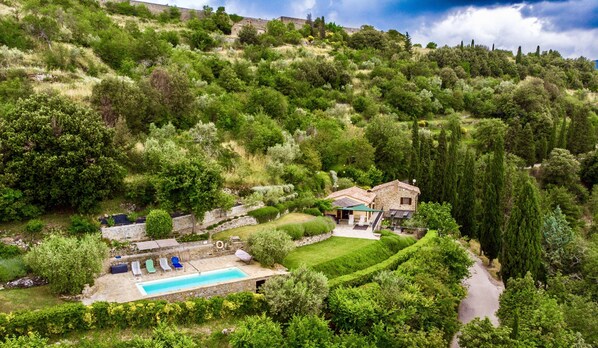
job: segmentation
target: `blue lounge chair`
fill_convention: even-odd
[[[174,265],[175,270],[178,269],[183,269],[183,265],[178,261],[180,261],[178,257],[172,257],[171,260],[173,267]]]

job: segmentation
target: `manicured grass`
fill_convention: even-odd
[[[293,269],[303,264],[315,270],[323,273],[330,279],[354,272],[371,266],[381,262],[387,259],[400,250],[414,243],[414,239],[410,237],[404,237],[395,235],[391,233],[385,233],[379,241],[362,239],[334,237],[322,242],[298,248],[287,256],[283,263],[287,268]]]
[[[292,223],[298,223],[308,221],[314,219],[314,216],[300,213],[292,213],[285,215],[278,219],[267,223],[255,225],[236,228],[228,230],[218,233],[213,236],[213,239],[218,240],[226,240],[232,236],[239,236],[243,240],[247,240],[251,234],[257,231],[264,229],[270,228],[274,228],[281,225]]]
[[[49,286],[45,286],[35,287],[27,289],[10,289],[0,290],[0,312],[10,312],[24,310],[33,310],[64,303],[65,302],[50,292]]]
[[[303,264],[309,267],[329,261],[353,252],[356,250],[378,243],[374,240],[339,237],[332,237],[324,241],[297,248],[286,257],[283,263],[284,266],[290,269],[294,269]]]

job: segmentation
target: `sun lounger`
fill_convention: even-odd
[[[146,268],[148,273],[156,273],[156,269],[155,269],[153,260],[151,259],[150,259],[146,261]]]
[[[133,261],[131,264],[132,268],[132,272],[134,276],[141,276],[142,274],[140,266],[140,262],[138,261]]]
[[[179,262],[179,258],[177,257],[172,257],[171,260],[173,265],[175,269],[182,269],[183,267],[183,265]]]
[[[172,271],[172,268],[170,267],[166,258],[160,258],[159,261],[160,266],[163,271]]]

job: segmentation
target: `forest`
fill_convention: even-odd
[[[142,5],[88,0],[0,0],[0,234],[28,234],[33,239],[55,233],[87,235],[87,228],[96,229],[97,217],[127,207],[129,214],[145,215],[152,209],[190,213],[200,220],[209,210],[258,201],[281,210],[320,208],[327,193],[356,185],[365,189],[397,179],[418,185],[423,209],[409,224],[439,231],[419,251],[420,255],[353,286],[330,287],[311,270],[295,269],[286,284],[276,284],[264,295],[271,305],[292,281],[316,288],[307,302],[314,310],[263,309],[264,303],[243,305],[237,328],[226,342],[234,347],[304,346],[321,347],[393,346],[446,347],[459,330],[461,347],[590,347],[598,345],[598,72],[589,58],[564,58],[559,52],[540,46],[533,52],[513,52],[462,41],[454,46],[412,42],[410,35],[397,30],[379,31],[367,25],[349,36],[338,24],[309,16],[303,28],[271,19],[263,31],[247,24],[232,36],[233,26],[244,18],[220,8],[204,7],[202,16],[183,21],[176,6],[156,16]],[[497,328],[487,320],[476,320],[460,328],[454,311],[466,292],[459,283],[467,275],[468,257],[452,240],[477,246],[487,266],[496,270],[506,289],[501,297]],[[207,346],[161,323],[151,336],[119,345],[140,347]],[[0,280],[14,279],[26,266],[0,243]],[[8,330],[0,335],[16,334],[0,347],[46,346],[44,335],[21,336]],[[255,186],[292,185],[294,192],[256,191]],[[104,309],[70,308],[73,316]],[[451,212],[448,219],[440,220],[441,212]]]

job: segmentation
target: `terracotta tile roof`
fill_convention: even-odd
[[[330,199],[335,199],[343,196],[347,196],[358,200],[366,204],[369,204],[373,202],[376,196],[376,194],[372,192],[369,192],[356,186],[354,186],[349,188],[337,191],[330,194],[327,198]]]
[[[387,183],[381,184],[372,188],[371,191],[375,192],[375,191],[391,186],[395,185],[400,188],[402,188],[406,190],[417,192],[419,194],[421,194],[420,190],[418,187],[402,182],[398,180],[395,180]]]

